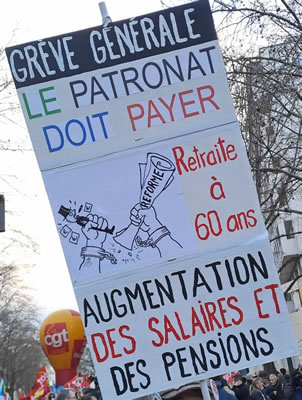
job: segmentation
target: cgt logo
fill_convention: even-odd
[[[45,329],[45,333],[44,340],[47,350],[48,354],[52,355],[53,354],[60,354],[69,351],[69,345],[68,334],[65,323],[56,323],[54,324],[46,325]]]

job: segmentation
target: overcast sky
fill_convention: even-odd
[[[95,0],[87,0],[83,1],[75,0],[53,0],[49,1],[29,0],[24,1],[16,0],[11,0],[6,2],[1,2],[0,8],[1,16],[1,21],[0,28],[1,36],[10,39],[13,29],[16,29],[14,42],[19,43],[34,40],[78,30],[102,24],[102,18],[99,9],[99,2]],[[115,21],[159,10],[161,7],[159,0],[107,0],[106,4],[108,12],[112,20]]]
[[[7,207],[10,211],[6,218],[7,222],[7,232],[1,234],[2,244],[11,235],[13,230],[21,230],[24,234],[34,238],[39,246],[39,253],[32,258],[23,247],[6,257],[6,261],[16,262],[20,265],[35,264],[33,268],[25,270],[26,282],[34,288],[34,292],[45,317],[50,312],[65,308],[77,309],[76,302],[65,261],[38,166],[33,152],[27,151],[23,153],[17,152],[2,152],[0,163],[0,173],[5,177],[9,176],[7,185],[0,186],[0,192],[6,195]],[[79,30],[102,24],[102,19],[99,9],[98,0],[52,0],[47,2],[39,0],[11,0],[6,2],[1,2],[0,7],[1,22],[0,27],[1,46],[13,45]],[[147,1],[139,0],[109,0],[106,3],[107,9],[113,21],[132,17],[162,9],[159,0],[151,0]],[[22,141],[22,146],[30,148],[31,146],[23,117],[21,111],[12,118],[19,123],[17,125],[7,122],[3,125],[0,120],[1,135]]]

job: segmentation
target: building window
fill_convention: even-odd
[[[294,236],[294,232],[292,220],[285,220],[284,223],[285,231],[287,239],[293,239],[295,235]]]
[[[279,203],[280,207],[287,205],[287,198],[286,193],[284,189],[285,188],[278,188],[277,190],[279,199]]]
[[[270,138],[272,138],[274,135],[274,128],[270,125],[267,129],[267,133]]]
[[[272,162],[273,168],[275,168],[279,169],[281,165],[280,162],[280,157],[275,156],[272,158]]]

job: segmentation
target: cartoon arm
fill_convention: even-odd
[[[106,219],[95,214],[94,215],[90,214],[87,215],[88,220],[87,224],[83,227],[82,226],[82,231],[87,240],[87,246],[91,246],[102,247],[102,246],[105,241],[107,236],[106,232],[96,230],[96,228],[106,229],[108,227],[108,223]]]
[[[100,258],[102,261],[105,257],[110,260],[112,264],[116,264],[117,262],[116,258],[109,252],[108,252],[103,249],[103,245],[107,237],[107,233],[103,231],[95,230],[100,228],[104,230],[108,227],[108,223],[106,219],[95,214],[87,214],[88,221],[84,227],[82,227],[82,231],[87,240],[86,241],[86,246],[82,250],[82,255],[88,253],[95,256]]]
[[[145,247],[150,246],[153,248],[157,248],[161,257],[164,255],[171,254],[175,249],[175,251],[182,247],[178,242],[171,237],[171,234],[167,227],[165,226],[158,220],[156,212],[153,206],[147,209],[141,207],[139,203],[132,208],[130,215],[130,218],[133,224],[139,227],[139,228],[147,233],[149,237],[146,241],[142,241],[140,237],[137,237],[137,241],[139,245]]]

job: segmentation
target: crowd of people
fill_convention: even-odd
[[[213,378],[217,387],[219,395],[219,400],[302,400],[302,367],[295,370],[290,376],[284,368],[269,375],[264,370],[254,374],[250,373],[244,376],[238,374],[233,377],[231,382],[227,383],[223,377],[217,377]],[[200,389],[197,385],[193,388],[185,387],[174,390],[174,395],[171,397],[166,397],[162,396],[163,399],[180,400],[203,400],[202,394]],[[179,392],[181,389],[181,395]]]
[[[214,377],[213,379],[216,385],[219,397],[219,400],[302,400],[302,367],[297,369],[290,375],[282,368],[274,373],[268,375],[264,370],[254,374],[250,373],[244,376],[238,374],[233,377],[231,382],[227,383],[223,377]],[[161,392],[158,396],[158,400],[203,400],[200,386],[200,382],[194,382],[186,385]],[[47,400],[102,400],[101,392],[97,383],[94,388],[82,388],[78,390],[67,388],[62,389],[56,394],[50,393]],[[149,400],[154,399],[157,397],[145,396],[138,400]],[[213,392],[209,395],[214,399]]]

